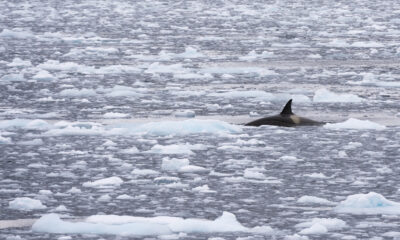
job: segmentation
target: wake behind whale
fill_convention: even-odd
[[[303,117],[298,116],[293,113],[291,108],[292,100],[293,99],[290,99],[285,106],[280,114],[255,120],[244,125],[247,126],[255,126],[257,127],[263,125],[267,125],[282,126],[286,127],[305,126],[313,126],[326,124],[324,122],[320,122],[316,121]]]

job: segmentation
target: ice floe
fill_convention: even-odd
[[[209,120],[187,119],[189,120],[177,121],[170,121],[152,122],[141,124],[124,125],[120,124],[114,127],[121,127],[125,129],[126,133],[131,134],[139,134],[164,135],[180,135],[202,133],[216,134],[221,133],[238,133],[242,131],[242,128],[239,126],[227,123],[222,121],[216,120]]]
[[[189,159],[183,158],[182,159],[176,158],[170,158],[166,157],[162,159],[162,162],[161,167],[164,171],[168,171],[187,172],[204,172],[208,170],[204,168],[199,166],[191,165]]]
[[[360,102],[364,101],[364,99],[357,96],[358,95],[350,94],[338,94],[330,91],[326,89],[320,89],[316,91],[314,96],[313,99],[314,102]]]
[[[51,214],[45,215],[35,222],[32,227],[32,231],[37,232],[72,234],[103,234],[143,236],[147,236],[168,235],[176,233],[210,233],[233,232],[246,232],[270,235],[276,233],[271,227],[265,226],[250,228],[245,227],[237,221],[236,216],[228,212],[223,212],[223,215],[214,220],[199,219],[191,218],[186,219],[178,217],[159,216],[157,217],[138,217],[128,216],[106,215],[96,215],[88,217],[85,221],[79,222],[70,222],[62,220],[57,214]]]
[[[298,233],[301,234],[306,235],[319,234],[323,234],[328,232],[329,231],[340,230],[348,226],[347,225],[343,220],[335,218],[313,218],[311,221],[298,224],[294,227],[299,228],[305,228]]]
[[[55,78],[55,77],[47,71],[45,70],[41,70],[35,74],[32,78],[36,80],[44,81],[48,81],[56,79]]]
[[[31,61],[29,60],[23,60],[19,58],[14,58],[12,62],[8,63],[7,66],[12,67],[27,67],[32,66]]]
[[[380,194],[373,192],[366,194],[359,194],[351,195],[337,205],[335,209],[336,212],[354,214],[389,214],[387,215],[396,214],[400,214],[400,203],[388,200]]]
[[[43,120],[39,119],[32,120],[26,119],[12,119],[10,120],[4,120],[0,121],[0,129],[4,129],[23,128],[33,130],[33,129],[40,130],[46,130],[52,128],[53,126],[47,122]]]
[[[30,32],[21,30],[19,29],[13,29],[11,30],[7,29],[3,29],[1,33],[0,32],[0,37],[3,38],[9,38],[22,39],[35,38],[35,35]]]
[[[12,73],[4,75],[0,78],[0,81],[11,81],[9,82],[18,81],[26,81],[26,80],[23,73]]]
[[[306,196],[308,195],[300,197],[297,201],[298,203],[309,204],[313,204],[330,205],[336,205],[336,203],[323,198],[312,196]]]
[[[123,182],[123,180],[121,178],[117,177],[113,176],[115,177],[112,177],[101,179],[95,181],[91,181],[83,183],[82,186],[87,187],[92,187],[97,188],[95,187],[112,186],[118,186],[122,184]]]
[[[43,205],[41,201],[27,197],[19,197],[9,202],[9,208],[17,210],[27,211],[41,209],[45,209],[46,207],[47,206]]]
[[[383,130],[387,127],[386,126],[367,120],[361,120],[353,118],[350,118],[344,122],[338,123],[328,123],[323,126],[324,128],[333,129],[357,129],[361,130],[364,129]]]

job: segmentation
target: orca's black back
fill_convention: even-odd
[[[280,114],[281,115],[279,115],[258,119],[249,123],[245,124],[245,126],[255,126],[257,127],[263,125],[271,125],[278,126],[291,127],[296,125],[293,121],[289,116],[285,116]]]

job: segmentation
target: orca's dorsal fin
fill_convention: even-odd
[[[290,99],[286,104],[281,113],[279,114],[284,115],[293,115],[293,113],[291,109],[292,99]]]

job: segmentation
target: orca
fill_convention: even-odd
[[[267,125],[282,126],[286,127],[305,126],[314,126],[326,124],[324,122],[320,122],[316,121],[306,118],[298,116],[293,113],[291,108],[292,100],[291,98],[286,104],[281,113],[277,115],[272,116],[259,119],[255,120],[244,125],[247,126],[253,126],[257,127],[263,125]]]

